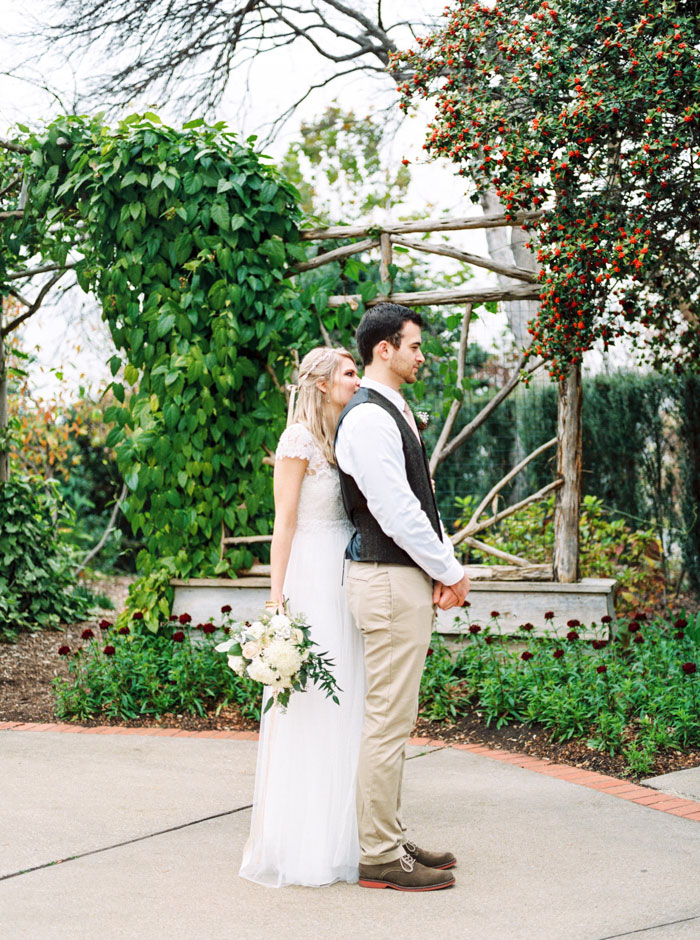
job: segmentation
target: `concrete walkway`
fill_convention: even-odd
[[[64,733],[49,730],[0,730],[0,937],[4,940],[395,940],[609,940],[629,937],[644,940],[700,939],[700,803],[553,765],[482,748],[460,749],[422,745],[411,747],[405,782],[406,817],[415,825],[414,838],[429,848],[450,848],[458,855],[457,886],[446,891],[412,895],[340,885],[322,889],[266,889],[238,879],[237,871],[249,824],[257,742],[200,735]],[[700,770],[689,773],[677,791],[700,796]]]

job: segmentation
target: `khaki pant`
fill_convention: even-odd
[[[419,687],[433,622],[432,581],[426,573],[415,567],[374,563],[350,562],[346,579],[346,592],[351,613],[364,638],[367,689],[364,720],[358,767],[357,812],[362,864],[379,864],[392,861],[404,854],[405,829],[400,818],[401,794],[405,747],[417,716]]]

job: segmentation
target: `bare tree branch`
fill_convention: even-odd
[[[22,182],[22,175],[20,174],[13,178],[4,189],[0,190],[0,199],[17,187],[16,186]]]
[[[451,432],[456,418],[461,408],[463,397],[455,397],[451,403],[448,414],[430,459],[430,474],[433,475],[440,461],[440,456]],[[457,374],[456,387],[463,393],[462,384],[464,377],[465,363],[473,304],[469,303],[466,309],[462,320],[457,359]]]
[[[127,486],[124,482],[119,496],[114,506],[106,528],[97,544],[90,550],[81,563],[75,570],[74,575],[77,576],[87,565],[91,559],[97,555],[104,545],[109,535],[114,528],[119,510],[127,492]]]
[[[508,517],[528,505],[542,499],[552,491],[563,485],[563,479],[557,479],[550,483],[533,494],[515,504],[509,506],[485,520],[475,527],[468,526],[463,529],[451,537],[452,544],[456,546],[468,536],[471,536],[495,524],[503,519]]]
[[[27,148],[23,146],[6,139],[0,137],[0,147],[9,151],[16,152],[16,153],[28,155],[31,151]]]
[[[49,264],[21,271],[11,273],[4,276],[4,281],[10,281],[32,277],[39,274],[55,271],[64,271],[75,268],[77,263],[67,263],[62,265],[54,264]]]
[[[50,290],[60,279],[66,273],[65,268],[56,274],[42,287],[33,303],[27,301],[14,291],[9,292],[28,307],[26,311],[9,322],[0,330],[0,334],[3,338],[13,331],[25,321],[37,312],[46,296]]]

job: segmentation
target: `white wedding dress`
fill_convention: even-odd
[[[288,427],[281,436],[276,458],[297,457],[310,461],[300,491],[297,523],[283,589],[292,613],[304,613],[319,652],[328,652],[334,660],[333,673],[341,689],[338,706],[313,684],[303,693],[292,693],[287,711],[269,710],[262,718],[250,835],[244,850],[240,876],[266,886],[301,885],[318,886],[340,881],[357,882],[359,851],[355,803],[356,772],[364,707],[364,664],[362,638],[350,616],[342,585],[344,550],[353,530],[343,508],[337,471],[328,464],[310,432],[299,422]]]

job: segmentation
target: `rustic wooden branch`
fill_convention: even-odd
[[[440,305],[460,303],[478,303],[539,298],[540,288],[537,284],[506,289],[485,287],[479,289],[470,289],[460,288],[431,291],[419,291],[407,293],[393,293],[385,296],[380,295],[364,303],[368,307],[388,301],[410,307],[429,305]],[[363,300],[360,294],[354,295],[334,295],[328,298],[328,307],[338,307],[344,304],[357,305]]]
[[[60,279],[65,274],[65,270],[61,270],[44,285],[39,292],[35,301],[31,304],[14,291],[10,292],[29,307],[26,311],[2,327],[0,334],[3,338],[15,329],[35,313],[40,307],[46,295],[49,291]]]
[[[468,528],[476,525],[481,514],[499,492],[523,469],[533,460],[546,450],[557,444],[557,438],[554,437],[533,451],[514,467],[498,482],[494,486],[483,499],[474,512],[466,527]]]
[[[335,226],[300,231],[300,238],[307,241],[327,239],[369,236],[375,236],[380,233],[397,234],[416,232],[448,231],[520,225],[525,221],[538,219],[544,214],[541,210],[529,212],[517,213],[510,216],[504,214],[486,215],[475,217],[451,217],[435,220],[428,220],[377,226],[371,224],[354,226]]]
[[[392,240],[395,244],[427,253],[431,253],[456,259],[475,266],[483,268],[504,276],[532,283],[537,282],[537,277],[533,273],[512,266],[504,265],[479,255],[475,255],[449,247],[430,242],[425,242],[392,235]]]
[[[289,401],[289,392],[286,385],[282,386],[274,370],[268,362],[265,366],[265,371],[267,371],[273,381],[273,383],[277,389],[279,391],[284,395],[287,402]]]
[[[533,565],[533,563],[519,556],[513,555],[482,542],[470,536],[465,536],[463,542],[475,549],[485,554],[489,554],[493,556],[521,567]]]
[[[21,154],[27,155],[31,153],[30,149],[3,138],[0,138],[0,147],[7,150]]]
[[[1,198],[13,190],[18,184],[22,182],[22,175],[20,174],[13,178],[4,189],[0,190],[0,198]]]
[[[63,271],[75,268],[78,262],[69,262],[63,265],[49,264],[40,266],[22,271],[15,272],[5,275],[5,281],[11,281],[31,277],[40,274],[55,271]]]
[[[230,536],[222,538],[222,544],[234,545],[243,544],[265,543],[272,541],[272,535],[259,535],[257,536]]]
[[[467,440],[484,422],[508,395],[513,391],[520,381],[520,371],[525,361],[525,355],[523,352],[508,382],[482,409],[448,444],[444,446],[436,461],[436,466],[445,459]]]
[[[504,509],[485,520],[477,526],[472,528],[466,527],[450,538],[454,545],[458,545],[465,537],[472,536],[504,519],[530,504],[542,499],[552,491],[562,486],[563,481],[558,479],[547,485],[528,497]]]
[[[443,427],[430,459],[429,468],[432,477],[440,461],[442,451],[452,430],[457,415],[461,409],[463,398],[456,398],[452,401]],[[463,392],[462,385],[465,369],[465,363],[473,304],[468,303],[462,320],[457,360],[457,376],[456,385]]]
[[[16,210],[0,211],[0,221],[6,220],[14,218],[20,218],[24,216],[24,211],[20,209]]]
[[[305,262],[300,262],[289,269],[289,274],[295,274],[314,269],[324,265],[358,253],[378,247],[380,243],[379,239],[371,238],[348,245],[339,247],[316,257]]]
[[[90,550],[81,563],[75,570],[74,575],[77,576],[87,565],[90,560],[97,555],[104,545],[110,533],[114,528],[119,510],[127,492],[127,487],[124,482],[119,496],[114,506],[107,526],[102,536],[96,546]]]

